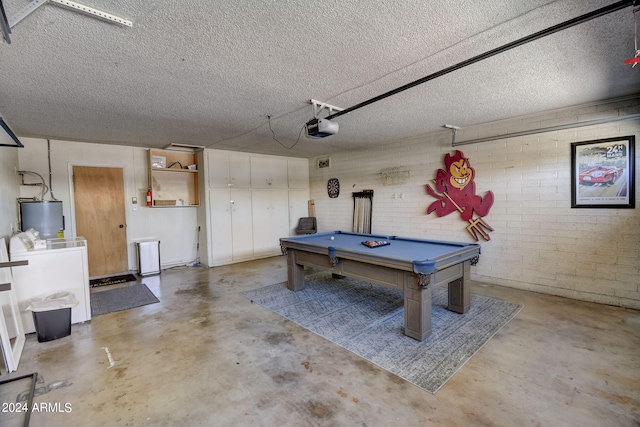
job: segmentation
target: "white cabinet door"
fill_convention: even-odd
[[[253,241],[251,201],[251,190],[219,190],[210,190],[211,230],[211,256],[210,265],[217,266],[250,259],[253,257]]]
[[[229,154],[229,183],[231,188],[251,188],[251,156],[247,154]]]
[[[208,170],[209,174],[209,185],[213,188],[250,188],[251,184],[251,156],[247,154],[239,154],[213,150],[209,154]]]
[[[288,187],[287,169],[287,158],[269,157],[262,157],[254,156],[251,160],[251,188],[274,189],[278,188],[285,189]]]
[[[232,235],[231,203],[230,190],[210,190],[211,237],[211,247],[209,251],[209,265],[215,266],[229,263],[233,260],[232,255],[233,244]]]
[[[252,190],[253,214],[254,248],[254,256],[259,257],[271,256],[280,254],[279,238],[289,236],[289,223],[288,190]]]
[[[309,161],[306,159],[287,159],[288,175],[288,185],[289,189],[304,189],[309,188]]]
[[[253,258],[253,244],[254,238],[253,234],[252,213],[252,205],[251,190],[246,190],[238,189],[236,190],[231,190],[232,222],[233,252],[233,261],[238,261],[247,260]]]
[[[229,155],[227,152],[219,151],[212,151],[208,153],[208,164],[209,186],[213,188],[227,188],[229,185]]]
[[[297,227],[299,219],[303,217],[308,217],[308,208],[309,190],[289,190],[289,236],[296,236],[295,228]]]

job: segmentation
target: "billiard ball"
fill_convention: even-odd
[[[333,235],[332,237],[331,235],[330,240],[334,240],[335,239]]]

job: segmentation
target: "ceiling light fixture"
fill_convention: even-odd
[[[165,147],[163,148],[167,150],[181,151],[192,152],[196,152],[204,149],[206,147],[202,146],[194,145],[178,143],[171,143]]]

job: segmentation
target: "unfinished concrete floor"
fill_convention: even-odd
[[[46,343],[38,343],[34,333],[28,337],[19,370],[4,379],[37,371],[45,381],[37,387],[52,386],[50,392],[36,397],[35,402],[49,404],[49,412],[35,412],[31,417],[31,426],[487,426],[640,426],[640,311],[577,301],[473,282],[473,292],[524,304],[524,309],[434,395],[430,394],[244,298],[240,292],[287,280],[285,257],[274,258],[215,268],[184,268],[163,271],[161,275],[141,280],[160,298],[160,303],[96,317],[90,323],[73,325],[71,336]],[[24,380],[1,387],[0,396],[5,409],[30,382]],[[0,426],[21,425],[23,416],[0,411]]]

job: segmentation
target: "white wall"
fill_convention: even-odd
[[[52,185],[55,197],[62,201],[66,224],[65,237],[76,236],[72,202],[73,198],[70,172],[73,165],[112,167],[122,167],[124,171],[129,270],[137,270],[137,263],[135,241],[147,238],[153,238],[161,240],[161,263],[163,268],[191,263],[195,260],[197,231],[196,208],[192,207],[172,208],[150,208],[145,206],[145,198],[147,187],[147,150],[142,148],[51,140],[51,157]],[[25,147],[19,151],[19,169],[37,172],[42,175],[48,184],[47,141],[41,139],[21,138]],[[39,192],[30,187],[20,187],[20,197],[29,197]],[[133,211],[132,197],[138,197],[138,209]],[[1,167],[0,171],[6,174],[9,167]],[[27,178],[26,182],[38,181],[31,176]],[[10,166],[11,175],[14,169]]]
[[[636,209],[572,209],[570,187],[571,143],[576,142],[631,135],[640,136],[640,120],[630,120],[613,123],[539,134],[457,147],[468,158],[476,173],[476,193],[482,195],[490,189],[495,195],[495,203],[484,220],[494,228],[489,242],[481,241],[482,251],[479,264],[472,269],[472,278],[479,281],[602,303],[640,308],[640,186],[636,185]],[[425,210],[434,199],[425,193],[425,185],[435,178],[436,171],[443,168],[444,154],[453,152],[450,130],[418,138],[386,144],[373,150],[331,153],[331,168],[316,169],[316,158],[310,161],[311,198],[315,200],[319,231],[351,230],[353,205],[351,192],[374,189],[372,232],[412,237],[472,242],[465,223],[455,214],[440,218],[434,213],[427,215]],[[640,113],[640,98],[608,102],[555,111],[467,128],[458,132],[457,140],[466,140],[601,118]],[[411,176],[407,184],[386,186],[382,184],[380,170],[399,166],[410,168]],[[334,177],[341,181],[340,198],[330,199],[326,191],[327,180]],[[640,172],[640,149],[636,148],[636,183]]]
[[[18,156],[19,148],[7,147],[0,147],[0,238],[5,237],[5,242],[8,246],[10,236],[12,235],[12,231],[17,228],[17,204],[16,200],[19,194],[18,187],[19,177],[15,172],[18,167]]]

